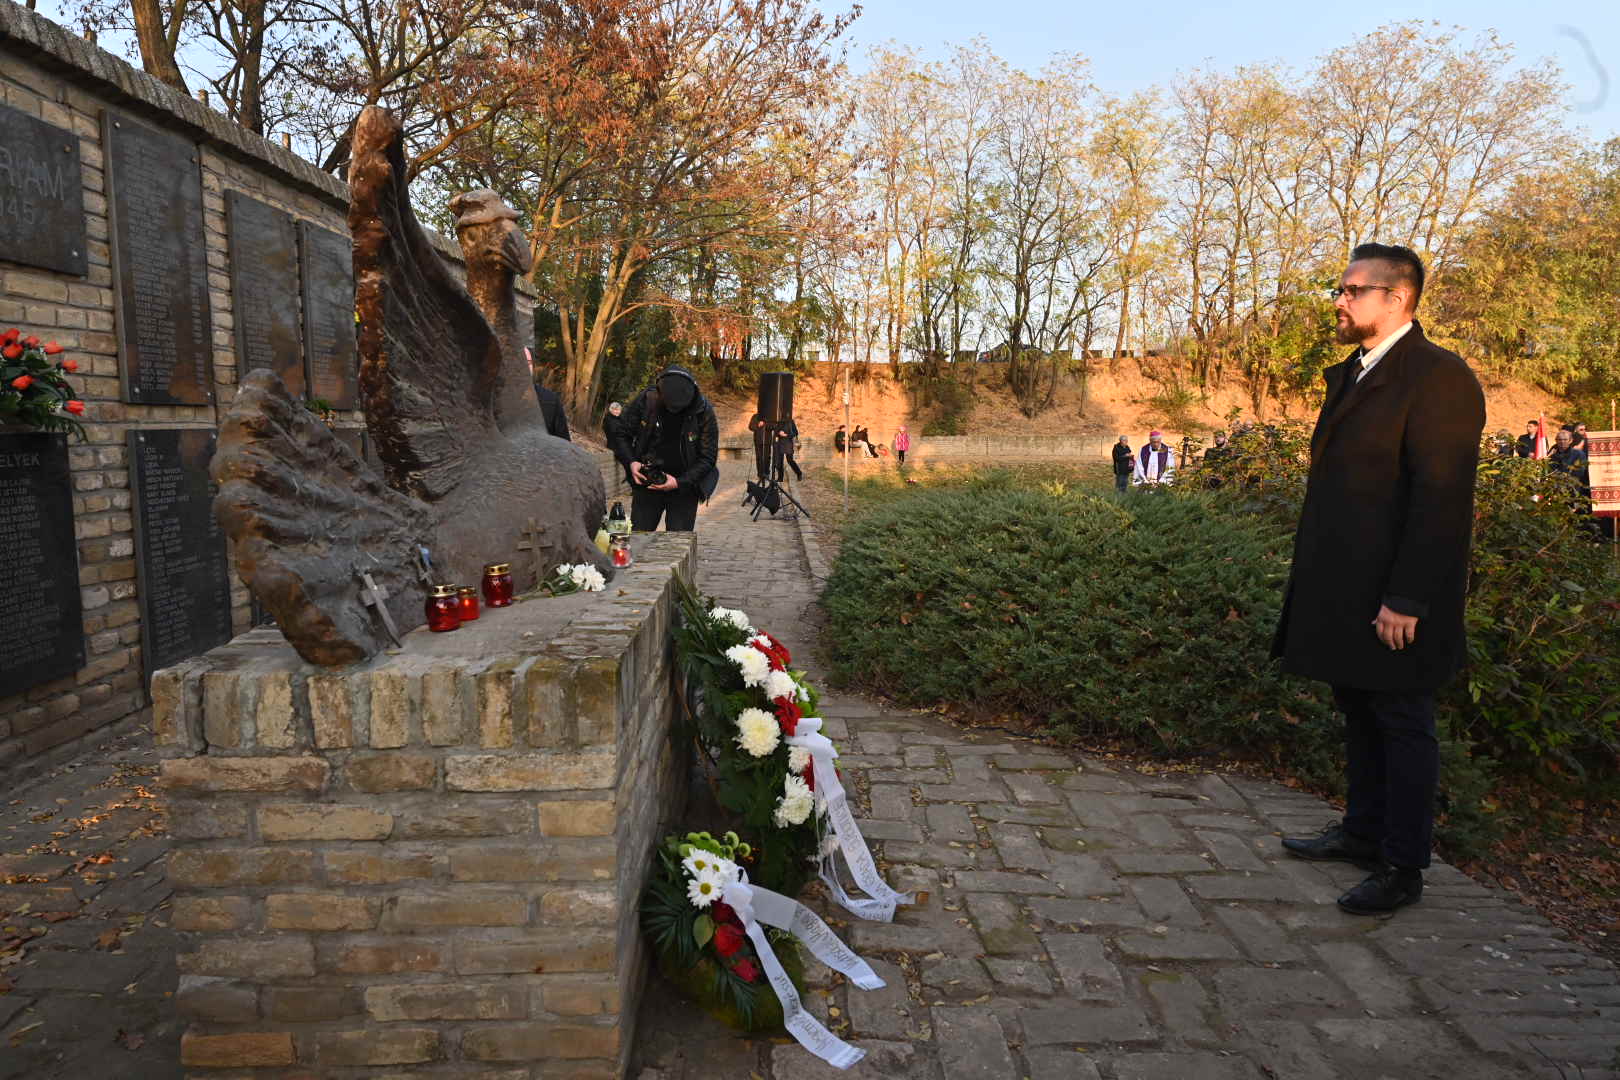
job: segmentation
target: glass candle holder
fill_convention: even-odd
[[[477,620],[480,616],[480,606],[476,589],[471,586],[458,586],[457,591],[459,617],[462,622]]]
[[[430,590],[425,606],[425,612],[429,629],[433,632],[445,632],[457,630],[461,623],[459,611],[459,603],[454,585],[433,585]]]
[[[633,557],[629,544],[629,536],[623,533],[611,536],[609,554],[612,565],[617,568],[629,567],[633,562]]]
[[[485,565],[482,589],[485,605],[492,608],[509,606],[513,601],[513,581],[510,571],[510,564],[503,563]]]

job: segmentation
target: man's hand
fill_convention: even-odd
[[[643,466],[641,462],[637,461],[632,461],[629,466],[632,477],[634,483],[645,486],[646,482],[642,472]]]
[[[1379,613],[1373,622],[1378,638],[1389,648],[1397,651],[1410,644],[1415,640],[1418,618],[1401,614],[1381,605]]]
[[[648,485],[648,489],[652,491],[674,491],[678,486],[678,481],[674,476],[666,474],[665,480],[658,484]]]

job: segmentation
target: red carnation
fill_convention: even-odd
[[[14,360],[20,357],[24,351],[23,346],[14,342],[5,345],[0,351],[0,355],[3,355],[5,359]]]
[[[0,344],[9,345],[17,340],[20,335],[20,331],[14,327],[6,331],[4,335],[0,335]]]
[[[78,368],[77,360],[72,359],[68,359],[60,362],[60,367],[65,371],[71,373],[76,372]]]
[[[65,409],[69,412],[75,415],[82,415],[85,410],[85,406],[83,402],[79,400],[70,400],[65,403]]]
[[[33,377],[26,374],[18,376],[12,380],[11,386],[17,390],[26,390],[34,381]]]
[[[41,340],[36,335],[29,335],[23,342],[27,348],[33,348],[37,347],[41,344]]]
[[[740,919],[729,905],[722,901],[718,901],[712,905],[710,911],[713,919],[718,923],[735,923],[740,924]]]
[[[751,960],[745,958],[737,961],[733,969],[738,976],[751,983],[757,981],[759,977],[759,971],[757,967]]]
[[[47,355],[55,355],[64,351],[64,347],[57,342],[52,341],[45,344],[43,351]]]
[[[717,951],[722,958],[730,958],[742,947],[746,940],[746,933],[739,927],[729,923],[723,923],[716,929],[713,940]]]
[[[780,727],[785,735],[791,737],[796,735],[796,723],[804,715],[802,710],[793,699],[784,696],[776,698],[773,702]]]
[[[791,664],[791,656],[786,646],[767,631],[761,631],[761,636],[765,637],[769,642],[773,649],[779,653],[784,664]]]
[[[814,764],[813,760],[806,767],[801,776],[808,789],[813,793],[815,790],[815,775]]]

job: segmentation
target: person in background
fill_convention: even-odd
[[[614,447],[619,436],[620,426],[623,409],[622,403],[613,400],[608,406],[603,418],[602,426],[605,442],[610,450]],[[627,485],[633,484],[633,479],[627,466],[621,464]]]
[[[1518,458],[1528,458],[1533,457],[1540,420],[1532,419],[1527,422],[1527,432],[1518,438],[1516,444],[1516,453]]]
[[[1572,444],[1573,448],[1580,451],[1583,455],[1588,452],[1586,432],[1586,424],[1582,422],[1574,422],[1568,426],[1573,435]]]
[[[796,422],[790,417],[785,425],[775,427],[772,463],[772,474],[775,481],[779,483],[783,480],[785,475],[784,464],[793,471],[798,481],[803,482],[803,471],[796,463],[795,456],[798,448],[799,432]]]
[[[558,394],[544,385],[540,367],[535,364],[529,351],[526,347],[525,354],[534,388],[541,410],[546,429],[552,436],[571,441],[571,435],[563,402]]]
[[[662,519],[667,531],[693,531],[700,502],[710,497],[718,484],[718,423],[714,408],[701,393],[693,376],[681,366],[670,366],[624,411],[613,450],[618,460],[630,471],[632,480],[632,529],[639,532],[656,530]],[[649,469],[663,473],[661,480],[649,475]]]
[[[1496,449],[1498,456],[1506,458],[1514,457],[1516,452],[1515,444],[1512,436],[1507,431],[1501,431],[1495,436]]]
[[[1126,489],[1133,474],[1132,452],[1126,435],[1120,435],[1112,449],[1112,456],[1116,490],[1123,493]]]
[[[900,466],[905,465],[905,457],[911,446],[910,436],[905,426],[901,424],[893,438],[892,445]]]
[[[1204,453],[1204,460],[1206,464],[1217,462],[1227,455],[1229,449],[1226,431],[1215,431],[1213,438],[1213,445]]]
[[[1149,443],[1143,446],[1133,459],[1134,485],[1151,487],[1173,483],[1176,464],[1176,452],[1162,441],[1162,433],[1156,429],[1149,434]]]
[[[841,424],[838,427],[833,439],[833,443],[837,454],[842,455],[846,452],[848,437],[846,430],[846,426]]]
[[[1550,471],[1571,475],[1580,486],[1583,498],[1590,499],[1589,476],[1586,451],[1575,444],[1575,432],[1567,427],[1559,430],[1555,437],[1555,447],[1549,452],[1547,460]]]

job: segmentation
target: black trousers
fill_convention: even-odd
[[[696,493],[688,494],[679,491],[667,492],[650,491],[638,486],[632,493],[631,522],[633,532],[656,531],[662,518],[666,531],[694,531],[700,497]]]
[[[1348,765],[1348,794],[1344,828],[1350,834],[1381,845],[1385,860],[1398,867],[1421,870],[1430,863],[1439,762],[1434,693],[1376,691],[1334,686],[1335,703],[1344,714]]]
[[[803,474],[794,457],[789,444],[785,442],[778,442],[774,449],[772,468],[772,476],[779,483],[784,479],[784,463],[792,469],[797,479],[802,482]],[[762,474],[761,481],[765,480]]]

